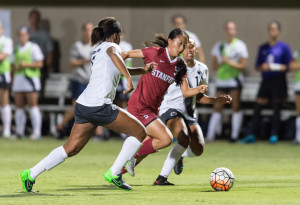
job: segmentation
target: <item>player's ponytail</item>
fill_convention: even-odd
[[[100,43],[104,41],[108,38],[115,33],[119,34],[120,36],[121,31],[121,27],[119,22],[113,17],[106,17],[99,22],[97,27],[94,28],[92,33],[91,40],[92,45],[94,45],[100,42]]]
[[[187,71],[187,67],[184,61],[181,57],[177,57],[176,68],[175,82],[178,87],[179,84],[180,86],[183,80],[181,79],[186,75]]]

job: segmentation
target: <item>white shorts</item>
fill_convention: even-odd
[[[237,88],[242,86],[242,82],[244,81],[244,78],[242,74],[241,74],[236,78],[225,80],[216,79],[216,87],[219,88]]]
[[[296,82],[294,86],[294,90],[297,94],[298,93],[300,92],[300,82]]]
[[[40,91],[41,87],[41,85],[40,78],[27,78],[23,75],[15,75],[14,78],[12,87],[12,91],[15,92],[36,92]]]

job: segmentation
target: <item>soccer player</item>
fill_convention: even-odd
[[[153,153],[170,145],[173,141],[173,137],[171,132],[157,116],[159,107],[168,88],[175,81],[176,85],[180,85],[183,96],[187,98],[207,91],[208,85],[202,85],[192,88],[189,87],[188,79],[186,77],[187,70],[186,65],[181,57],[177,58],[183,51],[188,41],[188,35],[182,29],[173,29],[167,38],[161,34],[156,34],[155,39],[149,42],[144,43],[146,48],[121,53],[124,59],[129,57],[134,58],[144,58],[145,64],[154,61],[158,63],[157,69],[153,70],[151,73],[142,76],[137,86],[137,88],[133,93],[128,102],[128,111],[140,120],[147,130],[147,138],[144,140],[143,145],[134,158],[126,164],[126,168],[130,175],[134,176],[134,169],[135,165],[148,155]],[[126,172],[125,168],[122,173]]]
[[[12,116],[10,104],[9,99],[9,90],[11,81],[10,70],[11,72],[10,57],[13,52],[13,44],[12,39],[8,37],[3,35],[3,28],[1,20],[0,23],[0,93],[1,113],[1,117],[3,125],[3,131],[2,136],[5,138],[11,138],[11,120]]]
[[[278,141],[278,137],[281,123],[280,116],[281,107],[283,102],[287,96],[287,91],[286,72],[288,71],[289,65],[292,59],[291,51],[289,45],[279,40],[279,37],[281,29],[281,24],[277,21],[273,21],[268,24],[269,41],[260,46],[258,52],[256,63],[256,69],[262,73],[262,81],[257,95],[252,122],[249,127],[248,135],[243,139],[238,142],[243,143],[255,143],[257,134],[259,134],[261,114],[262,109],[269,103],[271,103],[273,111],[271,133],[269,140],[269,144],[276,144]]]
[[[17,32],[19,43],[16,47],[14,51],[14,60],[13,67],[14,75],[12,87],[12,91],[14,94],[14,99],[16,107],[15,115],[16,131],[19,138],[24,138],[25,127],[26,123],[26,117],[24,109],[27,102],[30,108],[29,110],[33,131],[29,139],[37,140],[41,138],[42,118],[41,113],[38,106],[38,93],[41,88],[41,83],[40,78],[43,65],[44,56],[39,46],[33,42],[29,41],[29,35],[27,27],[21,27]]]
[[[300,50],[298,50],[294,52],[293,59],[290,65],[290,69],[294,71],[295,71],[295,83],[294,87],[295,93],[295,104],[297,112],[296,125],[296,135],[294,141],[291,143],[296,144],[300,144]]]
[[[179,86],[172,84],[168,89],[167,94],[165,95],[159,111],[160,118],[169,129],[174,137],[178,140],[178,144],[173,147],[169,153],[160,174],[155,181],[153,185],[175,185],[167,181],[168,176],[173,168],[176,174],[181,174],[183,167],[183,157],[192,157],[199,156],[203,153],[204,147],[204,140],[202,131],[198,123],[197,117],[197,113],[195,110],[196,106],[196,102],[206,104],[212,104],[216,103],[223,104],[231,102],[231,97],[227,95],[222,95],[218,97],[209,97],[204,94],[199,94],[189,98],[184,98]],[[208,73],[208,69],[206,65],[194,59],[195,55],[197,51],[195,42],[191,37],[183,53],[184,59],[187,65],[187,77],[190,87],[196,87],[200,85],[207,85],[209,76]]]
[[[246,67],[248,55],[246,44],[241,40],[236,37],[237,33],[236,23],[232,21],[227,21],[224,26],[225,36],[225,41],[218,41],[214,46],[211,53],[213,57],[212,64],[213,69],[217,71],[216,82],[216,87],[217,89],[216,96],[223,94],[230,94],[233,100],[231,106],[233,111],[231,123],[232,126],[230,142],[236,142],[239,136],[241,127],[242,126],[243,116],[242,112],[240,110],[240,101],[242,86],[243,77],[242,72]],[[214,141],[216,134],[221,134],[222,126],[222,119],[221,113],[223,109],[223,104],[214,104],[214,111],[210,117],[206,141],[209,142]]]
[[[127,69],[120,55],[120,48],[118,45],[120,41],[121,27],[119,22],[113,17],[108,17],[103,19],[99,22],[98,26],[93,29],[91,41],[95,48],[92,54],[92,72],[89,83],[87,87],[77,100],[75,108],[75,122],[69,138],[65,144],[55,149],[47,156],[32,168],[27,170],[23,170],[20,174],[23,186],[24,192],[31,192],[37,176],[47,170],[48,171],[64,161],[66,158],[71,157],[79,153],[89,140],[91,136],[99,125],[117,132],[122,132],[130,136],[126,139],[120,152],[116,160],[110,169],[105,174],[105,180],[122,189],[131,190],[131,187],[124,182],[119,174],[127,161],[131,159],[141,146],[141,142],[146,136],[146,132],[144,127],[134,116],[112,104],[114,98],[117,85],[121,75],[125,76],[127,80],[127,89],[123,93],[130,93],[134,88],[130,74],[141,74],[149,72],[156,67],[156,63],[149,63],[143,68],[138,68],[130,70]]]
[[[177,14],[173,16],[171,20],[173,24],[174,27],[177,28],[184,30],[189,36],[190,37],[194,39],[196,46],[197,51],[197,55],[194,57],[198,60],[203,63],[205,63],[205,56],[203,50],[201,46],[201,43],[199,39],[196,34],[188,30],[186,30],[187,19],[184,15],[180,14]]]

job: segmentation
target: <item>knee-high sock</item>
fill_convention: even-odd
[[[162,169],[160,175],[164,177],[168,178],[172,170],[177,162],[178,161],[185,150],[185,148],[178,144],[176,144],[170,151],[168,155],[166,160],[165,161]]]
[[[141,148],[138,152],[134,157],[137,158],[137,157],[146,155],[151,154],[156,152],[156,151],[153,146],[152,143],[152,139],[153,138],[149,139],[144,142],[143,143],[142,147]]]
[[[62,145],[49,153],[50,154],[43,159],[31,169],[31,173],[30,174],[32,179],[34,179],[42,173],[47,170],[48,171],[61,163],[68,157]]]
[[[248,134],[252,134],[257,135],[259,134],[259,131],[261,123],[261,112],[264,107],[265,106],[257,103],[255,103],[253,116],[249,127],[248,126],[249,131],[248,129]]]
[[[182,157],[196,157],[196,156],[192,151],[189,145],[188,147],[182,155]]]
[[[33,133],[31,133],[35,136],[40,136],[41,134],[42,120],[41,113],[38,107],[39,106],[35,106],[31,108],[30,107],[30,112],[31,122],[33,130]]]
[[[218,127],[221,123],[221,113],[217,112],[213,112],[213,113],[210,118],[208,127],[207,138],[209,140],[213,140],[215,139],[216,131],[216,127]]]
[[[15,114],[15,119],[16,129],[16,133],[19,135],[24,135],[26,121],[26,117],[24,109],[17,108]]]
[[[299,115],[296,119],[296,139],[299,143],[300,141],[300,117]]]
[[[121,150],[117,158],[111,168],[110,168],[112,175],[116,176],[121,173],[121,171],[124,166],[127,162],[128,161],[133,158],[134,154],[135,155],[142,145],[142,143],[134,137],[130,136],[125,140]]]
[[[231,138],[233,139],[237,139],[239,136],[240,130],[242,125],[243,119],[243,115],[241,111],[237,112],[234,112],[232,116],[232,125]]]
[[[3,135],[7,135],[7,136],[11,135],[11,124],[12,116],[11,109],[10,105],[6,105],[6,106],[1,108],[1,116],[3,124]]]
[[[281,125],[280,113],[282,105],[281,103],[274,102],[272,105],[273,110],[274,114],[273,112],[272,125],[272,129],[271,134],[273,135],[277,135],[278,137]]]

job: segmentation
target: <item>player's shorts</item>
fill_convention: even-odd
[[[147,126],[153,121],[157,119],[157,113],[156,113],[150,109],[149,109],[145,107],[141,109],[136,106],[134,106],[130,104],[128,104],[127,111],[137,118],[145,127]]]
[[[195,118],[191,119],[186,119],[186,118],[182,113],[175,109],[169,108],[166,112],[159,116],[159,117],[163,122],[166,126],[168,120],[173,119],[179,117],[183,119],[188,126],[194,125],[198,124],[197,120]]]
[[[7,90],[10,88],[11,79],[10,74],[10,72],[6,72],[2,74],[0,74],[0,89]]]
[[[70,85],[72,97],[73,100],[77,100],[77,99],[86,88],[88,86],[85,84],[83,84],[79,82],[75,81],[72,80]]]
[[[91,107],[89,107],[76,103],[75,110],[75,123],[79,124],[90,123],[96,126],[103,126],[108,124],[112,122],[117,118],[119,111],[119,107],[113,104],[105,104],[101,106]]]
[[[20,92],[37,92],[41,90],[41,85],[40,78],[30,78],[23,75],[15,75],[14,78],[12,87],[12,91],[15,93]]]
[[[127,100],[129,100],[129,96],[128,94],[124,94],[123,91],[127,89],[126,86],[126,79],[121,78],[118,84],[116,91],[115,100],[129,101]]]
[[[238,90],[240,91],[242,90],[242,86],[241,79],[242,78],[238,77],[234,79],[229,80],[231,81],[230,82],[226,82],[225,84],[224,80],[221,84],[220,80],[217,80],[216,86],[216,90],[219,92],[226,93],[224,94],[229,94],[230,92],[234,90]]]
[[[257,98],[280,99],[285,99],[287,96],[287,83],[285,78],[279,77],[270,77],[272,78],[267,78],[262,80],[257,96]]]

